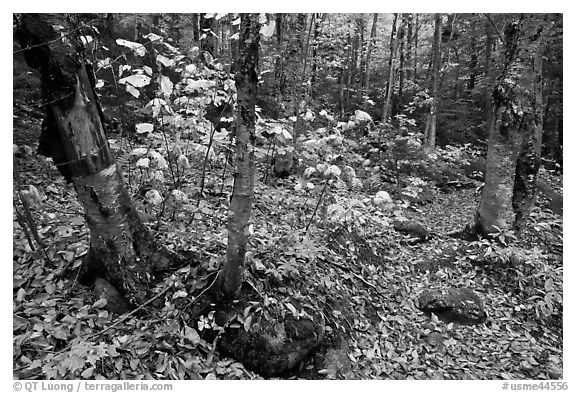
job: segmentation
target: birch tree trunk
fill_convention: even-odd
[[[46,117],[43,123],[39,149],[39,153],[52,157],[59,170],[68,181],[74,184],[78,198],[83,206],[85,219],[90,232],[90,247],[88,255],[81,268],[80,281],[87,283],[98,277],[105,278],[133,305],[141,304],[146,300],[151,279],[155,269],[165,269],[181,261],[178,257],[156,242],[141,221],[123,184],[120,172],[114,161],[104,133],[101,110],[84,62],[77,48],[81,48],[79,37],[74,31],[64,35],[67,39],[61,39],[62,30],[56,31],[54,26],[69,26],[68,20],[64,14],[23,14],[18,23],[16,35],[25,51],[24,55],[28,65],[40,71],[42,92],[46,105]]]
[[[255,105],[257,94],[258,79],[257,72],[259,53],[259,14],[242,14],[239,43],[240,55],[235,76],[238,100],[237,105],[236,162],[234,189],[229,210],[228,225],[228,243],[225,263],[219,279],[220,290],[226,298],[232,298],[239,290],[243,281],[245,257],[249,234],[249,224],[254,193],[254,176],[255,126],[256,118]]]

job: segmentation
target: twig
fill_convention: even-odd
[[[97,18],[96,18],[88,22],[85,22],[80,26],[68,32],[53,40],[42,43],[29,46],[26,47],[16,51],[13,51],[13,54],[17,54],[34,48],[46,45],[49,45],[53,43],[63,39],[71,35],[75,32],[81,29],[87,25],[88,26],[92,27],[91,24],[97,21]]]
[[[313,212],[307,225],[306,224],[305,233],[308,231],[309,226],[310,226],[317,211],[324,195],[327,188],[328,183],[329,179],[327,178],[325,181],[323,188],[320,195],[318,199],[318,201]]]
[[[159,298],[167,292],[171,287],[167,286],[156,295],[129,313],[120,318],[115,322],[104,329],[100,331],[87,336],[85,340],[87,341],[105,333],[106,332],[122,323],[135,314],[140,310]],[[69,349],[73,345],[69,345],[61,350],[57,352],[58,354],[64,352]]]
[[[17,203],[13,202],[14,209],[16,213],[17,219],[17,221],[20,225],[27,240],[32,251],[35,251],[35,248],[29,232],[28,226],[25,219],[18,209],[16,204]]]
[[[220,269],[216,274],[216,276],[210,285],[203,289],[195,298],[190,301],[186,307],[189,307],[195,302],[205,293],[215,284],[221,271]]]
[[[170,288],[170,286],[166,286],[163,290],[153,297],[129,313],[119,319],[113,324],[108,326],[104,329],[98,332],[92,334],[87,337],[86,340],[89,340],[94,338],[117,326],[135,314],[140,310],[160,297],[166,293]],[[60,352],[70,348],[69,346]]]
[[[487,13],[483,13],[483,14],[488,20],[491,24],[498,35],[499,38],[503,45],[505,43],[503,38],[500,32],[493,21],[491,17]]]
[[[13,163],[14,167],[13,170],[14,178],[16,182],[17,191],[24,210],[24,216],[29,227],[30,231],[36,242],[37,242],[41,249],[45,249],[47,246],[46,244],[40,237],[32,215],[28,201],[23,197],[22,192],[22,182],[20,176],[19,169],[17,161],[15,157],[13,157]]]

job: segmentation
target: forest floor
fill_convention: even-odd
[[[318,198],[310,193],[294,191],[295,177],[257,182],[246,282],[266,299],[265,303],[285,304],[287,313],[294,312],[292,303],[322,314],[333,337],[343,337],[332,366],[325,368],[311,356],[288,378],[411,379],[561,379],[563,359],[562,288],[562,214],[541,193],[525,233],[517,239],[504,238],[505,244],[480,240],[470,242],[444,236],[470,224],[481,194],[475,187],[439,189],[430,184],[426,200],[406,200],[392,190],[393,207],[384,209],[374,202],[374,194],[386,185],[378,180],[368,181],[369,173],[358,166],[355,170],[364,183],[363,189],[334,188],[305,232]],[[74,275],[88,249],[88,236],[82,212],[74,191],[46,158],[36,154],[42,114],[32,103],[38,98],[24,88],[15,92],[14,144],[18,146],[15,162],[21,185],[15,184],[14,205],[22,212],[18,188],[22,187],[33,202],[31,213],[46,249],[32,249],[14,213],[13,263],[14,285],[14,378],[56,378],[255,379],[260,377],[232,359],[221,357],[206,332],[214,328],[213,315],[191,317],[191,299],[197,299],[220,266],[226,247],[226,225],[231,176],[219,193],[222,164],[210,166],[201,204],[196,208],[200,163],[194,164],[183,190],[194,197],[188,204],[166,208],[160,221],[141,195],[138,173],[125,173],[132,195],[153,231],[169,248],[202,256],[198,262],[159,279],[153,293],[163,295],[143,312],[124,320],[108,312],[92,289],[77,284]],[[446,323],[424,314],[414,303],[424,288],[470,288],[483,298],[487,320],[474,326]],[[432,235],[419,244],[393,229],[392,220],[399,217],[421,222]],[[130,150],[147,144],[112,136],[111,145],[119,160]],[[543,169],[542,176],[555,196],[562,195],[562,176]],[[347,206],[344,212],[329,210],[333,205]]]

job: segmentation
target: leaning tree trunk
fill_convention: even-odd
[[[225,263],[219,280],[220,290],[225,297],[230,298],[234,296],[240,288],[243,281],[244,264],[249,232],[249,223],[254,193],[254,178],[255,124],[256,118],[255,105],[257,93],[258,77],[256,72],[258,65],[259,32],[260,26],[258,14],[242,14],[239,44],[240,54],[235,79],[237,91],[237,99],[236,164],[234,189],[229,210],[228,227],[228,243]]]
[[[530,15],[521,17],[518,22],[510,23],[506,26],[504,38],[504,67],[496,82],[493,92],[493,116],[490,126],[486,170],[486,177],[480,204],[476,214],[476,231],[487,235],[498,230],[520,230],[533,204],[536,188],[537,173],[539,168],[542,130],[542,69],[540,40],[543,33],[543,23],[537,20],[538,16]]]
[[[62,30],[56,31],[55,27],[68,25],[66,17],[60,14],[24,14],[18,23],[17,37],[25,51],[24,55],[28,64],[40,71],[42,92],[45,102],[46,114],[40,138],[39,152],[53,158],[54,162],[67,181],[74,183],[78,198],[83,205],[86,222],[90,231],[90,250],[79,274],[85,283],[99,277],[106,278],[134,305],[143,303],[148,295],[149,284],[154,268],[168,268],[177,257],[154,241],[141,221],[123,185],[120,172],[115,163],[103,130],[102,117],[97,97],[83,61],[78,50],[81,46],[77,33],[62,34]]]
[[[437,115],[439,96],[438,98],[439,90],[439,85],[441,62],[441,49],[440,51],[442,18],[441,14],[436,13],[435,16],[435,27],[433,49],[432,89],[432,101],[429,113],[427,117],[426,126],[424,136],[424,145],[429,148],[434,148],[436,141],[436,131]]]

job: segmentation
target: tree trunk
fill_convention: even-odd
[[[216,38],[213,31],[214,17],[206,18],[205,14],[200,15],[200,39],[201,47],[200,49],[204,52],[209,52],[213,59],[216,55],[215,50]]]
[[[315,89],[318,60],[317,54],[319,43],[318,41],[320,36],[321,20],[322,14],[318,13],[313,13],[314,21],[314,38],[312,54],[312,69],[311,82],[311,86],[312,98],[316,95]]]
[[[236,164],[234,187],[229,213],[228,224],[228,243],[225,263],[221,275],[219,284],[222,294],[227,298],[232,298],[240,288],[243,280],[245,255],[249,236],[249,223],[254,193],[254,174],[255,126],[256,118],[255,105],[257,94],[258,80],[257,71],[258,65],[259,33],[260,27],[258,14],[242,14],[239,44],[240,52],[235,80],[238,100],[237,106]]]
[[[407,65],[409,65],[412,58],[413,35],[415,30],[414,21],[414,14],[408,14],[407,25],[406,39],[405,58],[405,78],[410,80],[411,74],[411,68]]]
[[[347,38],[347,52],[346,61],[347,61],[346,72],[345,99],[344,104],[345,112],[347,112],[350,100],[350,96],[352,75],[354,72],[354,50],[355,50],[352,36],[348,31]]]
[[[182,37],[180,25],[180,14],[176,13],[172,13],[174,14],[170,14],[171,20],[171,34],[173,39],[176,46],[179,46]]]
[[[479,208],[476,214],[476,231],[485,234],[491,233],[497,230],[520,230],[533,204],[536,187],[537,173],[539,168],[542,128],[542,89],[541,48],[540,41],[544,25],[539,16],[530,15],[521,17],[519,21],[507,24],[505,31],[504,67],[496,82],[493,92],[494,115],[491,124],[487,158],[485,183]]]
[[[81,268],[80,276],[83,282],[93,281],[97,276],[105,278],[115,286],[133,305],[142,304],[147,298],[151,277],[155,269],[165,269],[181,260],[156,242],[142,223],[123,185],[120,172],[115,163],[105,136],[98,100],[78,50],[81,46],[78,34],[69,33],[66,40],[60,39],[62,31],[55,31],[54,26],[68,26],[66,18],[63,14],[24,14],[19,21],[16,34],[23,48],[31,47],[24,54],[28,65],[40,71],[43,98],[48,104],[40,138],[39,152],[53,158],[55,164],[68,181],[73,182],[90,231],[90,248],[88,256]]]
[[[344,72],[345,67],[340,67],[339,94],[340,119],[344,119],[345,113],[345,97],[344,93],[345,87],[345,70]]]
[[[413,79],[416,80],[418,75],[417,72],[418,51],[418,39],[419,27],[418,22],[419,16],[420,15],[416,14],[415,19],[415,23],[414,44],[414,60]]]
[[[522,126],[522,144],[519,158],[517,163],[514,186],[513,205],[516,215],[515,229],[523,228],[534,204],[537,188],[537,176],[541,161],[541,154],[543,127],[543,99],[542,60],[542,47],[537,43],[532,46],[531,57],[526,57],[528,73],[525,83],[534,92],[527,98],[523,104],[533,111],[527,115]]]
[[[394,89],[395,69],[395,61],[397,45],[397,40],[395,39],[398,13],[395,13],[394,16],[390,39],[390,48],[389,67],[389,71],[388,80],[386,88],[385,100],[382,117],[382,121],[387,121],[390,114],[391,102]]]
[[[454,48],[455,54],[455,63],[459,65],[454,68],[455,74],[454,79],[454,83],[453,100],[456,101],[458,100],[460,91],[460,73],[461,67],[460,69],[459,63],[460,65],[460,59],[459,52],[457,48]],[[447,63],[451,60],[448,56]]]
[[[114,19],[114,14],[112,13],[107,13],[103,24],[101,30],[101,39],[107,44],[114,41],[115,34]]]
[[[399,84],[398,95],[395,102],[397,104],[393,106],[393,111],[392,115],[394,116],[399,110],[398,106],[400,105],[402,99],[404,83],[405,76],[406,44],[406,31],[409,24],[409,14],[402,14],[402,27],[398,34],[399,48],[399,55],[400,59],[399,66]]]
[[[312,13],[306,38],[306,42],[304,47],[303,56],[302,82],[304,83],[307,81],[306,74],[307,67],[308,61],[308,50],[310,43],[310,38],[312,34],[312,30],[314,25],[314,13]]]
[[[476,80],[478,69],[477,70],[478,64],[478,43],[477,30],[473,24],[472,27],[472,33],[470,44],[471,51],[471,55],[469,65],[469,77],[467,85],[467,90],[473,90],[476,85]]]
[[[371,29],[370,38],[368,44],[365,63],[364,71],[364,75],[362,87],[363,91],[363,97],[367,96],[369,91],[370,77],[370,60],[372,52],[372,49],[375,44],[374,42],[376,37],[376,31],[377,25],[378,13],[373,13],[373,21]],[[364,103],[364,109],[367,105],[367,99]]]
[[[366,25],[364,17],[364,14],[360,14],[360,17],[356,18],[356,31],[358,43],[357,45],[356,62],[357,65],[355,75],[354,81],[355,86],[356,98],[357,103],[361,103],[363,100],[363,73],[365,68],[366,54],[366,48],[365,31]]]
[[[435,148],[437,111],[439,98],[438,96],[439,90],[439,85],[441,61],[441,35],[442,15],[438,13],[435,16],[435,27],[433,49],[432,89],[432,101],[429,114],[427,118],[424,141],[424,145],[431,149]]]
[[[484,107],[486,114],[486,135],[490,134],[491,123],[493,115],[492,92],[492,82],[493,84],[492,75],[493,72],[492,67],[492,52],[494,44],[494,38],[493,27],[489,20],[490,15],[488,13],[485,23],[485,31],[486,35],[485,48],[484,71],[484,86],[485,90]]]
[[[286,91],[286,84],[284,72],[284,55],[282,46],[283,34],[283,14],[278,12],[275,16],[276,26],[276,36],[277,54],[274,72],[275,72],[275,76],[277,93],[279,103],[283,103],[283,99]]]
[[[197,13],[193,13],[191,14],[192,18],[192,22],[193,40],[197,44],[200,40],[200,29],[199,14]]]

